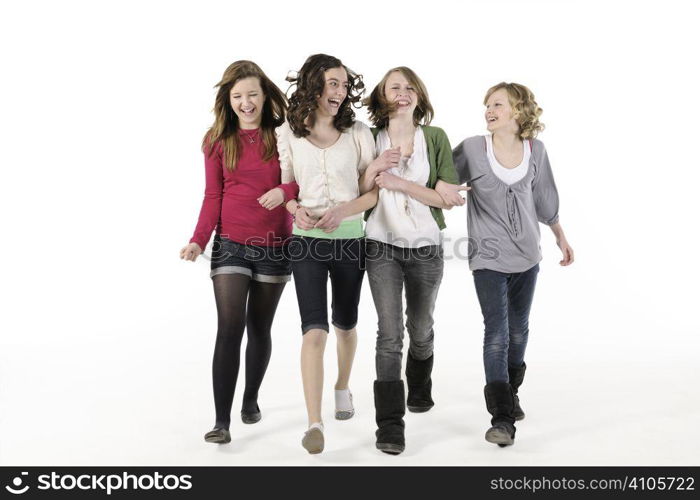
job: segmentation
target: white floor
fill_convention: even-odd
[[[398,21],[394,4],[360,0],[343,19],[328,16],[327,2],[305,1],[303,10],[280,5],[281,15],[255,15],[241,24],[238,4],[211,0],[192,7],[171,2],[120,2],[118,8],[93,2],[16,2],[3,9],[2,43],[13,48],[3,60],[2,124],[0,211],[3,215],[0,277],[0,465],[306,465],[493,465],[700,465],[700,432],[698,283],[697,160],[698,100],[684,83],[698,81],[696,13],[677,2],[568,2],[530,1],[512,16],[513,2],[436,2],[433,9],[407,8]],[[482,320],[465,261],[448,261],[435,315],[434,410],[422,415],[407,414],[407,450],[394,458],[375,451],[372,390],[376,316],[366,281],[361,304],[358,353],[351,381],[358,414],[346,423],[333,421],[334,341],[328,342],[325,409],[327,447],[322,455],[310,457],[299,445],[306,422],[299,368],[300,334],[294,286],[286,289],[273,327],[273,358],[259,398],[264,420],[249,427],[234,419],[230,445],[208,445],[202,438],[215,420],[210,375],[216,320],[207,260],[184,264],[176,256],[191,234],[201,205],[204,180],[199,140],[212,121],[213,86],[226,66],[238,58],[253,59],[286,91],[285,75],[317,51],[336,55],[363,75],[369,92],[389,67],[408,63],[428,85],[437,120],[453,143],[484,131],[482,96],[491,85],[503,80],[525,83],[535,91],[547,128],[540,137],[547,146],[561,198],[561,221],[576,252],[576,264],[563,270],[550,232],[542,226],[543,261],[532,314],[527,377],[520,394],[528,418],[518,425],[516,445],[502,449],[483,441],[489,418],[483,403]],[[447,213],[449,241],[466,236],[464,208]],[[363,37],[366,14],[388,22],[388,28]],[[272,37],[260,38],[261,22]],[[358,119],[367,122],[366,110],[358,110]],[[526,58],[512,48],[526,47]],[[238,415],[240,389],[233,407]]]
[[[57,297],[40,313],[32,315],[30,304],[17,305],[24,322],[16,322],[16,335],[3,336],[0,371],[0,465],[592,465],[697,465],[700,437],[694,428],[700,417],[697,384],[698,332],[682,317],[655,307],[646,295],[620,297],[613,286],[599,287],[584,260],[568,270],[556,266],[557,255],[549,249],[544,260],[531,321],[531,338],[527,356],[529,367],[521,395],[527,417],[518,427],[515,446],[502,449],[483,441],[489,418],[483,406],[481,352],[481,320],[470,277],[463,261],[448,261],[436,313],[434,396],[437,405],[429,413],[406,415],[406,452],[395,458],[375,451],[372,388],[376,317],[366,281],[362,299],[358,349],[352,382],[357,414],[351,421],[333,421],[334,339],[330,338],[326,360],[326,450],[319,456],[308,456],[299,443],[306,424],[299,369],[300,332],[293,285],[286,290],[274,326],[273,356],[260,396],[263,421],[246,426],[237,419],[240,391],[234,403],[231,444],[221,446],[204,443],[202,436],[213,424],[210,365],[215,333],[215,311],[205,260],[189,265],[176,260],[155,264],[151,275],[122,273],[112,276],[110,284],[84,281],[86,293]]]

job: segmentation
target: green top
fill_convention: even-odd
[[[429,178],[426,187],[434,189],[438,179],[451,184],[458,184],[458,177],[453,163],[452,150],[446,133],[440,127],[426,126],[421,126],[426,142],[428,159],[430,167]],[[433,217],[441,230],[445,228],[444,216],[441,208],[431,206],[430,209]],[[375,140],[380,129],[373,127],[371,130]],[[365,220],[367,220],[373,209],[370,209],[365,212]]]
[[[355,219],[342,221],[338,228],[332,232],[328,233],[325,232],[321,229],[315,228],[308,230],[299,229],[295,224],[292,231],[294,235],[317,238],[332,239],[348,239],[361,238],[365,236],[362,219],[359,218]]]

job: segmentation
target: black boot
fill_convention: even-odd
[[[374,392],[376,415],[376,421],[378,428],[376,432],[376,447],[383,452],[396,455],[404,451],[405,447],[405,440],[404,433],[405,425],[403,419],[405,412],[405,394],[403,381],[374,381]]]
[[[495,443],[502,447],[508,445],[512,445],[514,441],[515,430],[513,413],[514,403],[513,390],[509,383],[505,382],[492,382],[485,386],[484,391],[487,408],[492,417],[491,421],[492,427],[486,432],[485,439],[490,442]]]
[[[407,405],[409,411],[416,413],[425,412],[431,409],[434,405],[431,395],[432,384],[431,375],[434,356],[432,355],[425,360],[420,361],[413,358],[409,350],[406,366],[406,372],[408,391]]]
[[[526,417],[520,405],[518,394],[518,389],[523,381],[526,368],[526,364],[523,362],[522,366],[518,368],[513,368],[509,366],[508,370],[509,376],[509,382],[513,390],[514,398],[514,405],[513,416],[516,421],[522,420]]]

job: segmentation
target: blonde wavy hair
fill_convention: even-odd
[[[519,132],[521,139],[533,139],[546,127],[538,120],[543,111],[538,105],[531,90],[525,86],[517,83],[511,83],[501,82],[488,90],[484,98],[484,106],[492,94],[501,89],[505,89],[509,98],[509,102],[514,112],[514,117],[519,126]]]

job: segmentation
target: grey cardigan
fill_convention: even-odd
[[[548,225],[555,224],[558,220],[559,200],[546,150],[542,142],[535,139],[531,141],[532,151],[527,173],[524,178],[509,186],[497,177],[492,170],[487,157],[485,137],[475,136],[466,139],[453,150],[453,157],[460,184],[467,182],[472,188],[468,193],[469,270],[487,269],[505,273],[518,273],[530,269],[542,259],[540,247],[540,233],[538,221]]]

